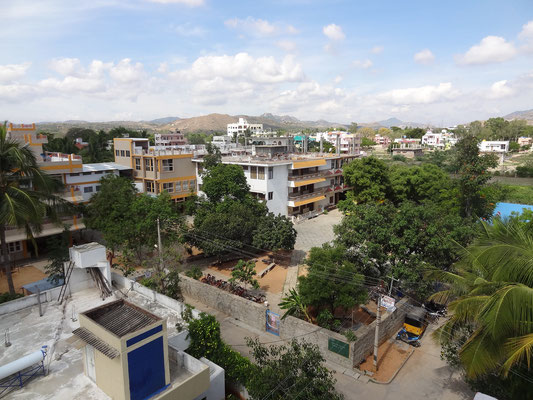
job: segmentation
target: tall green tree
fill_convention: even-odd
[[[40,169],[34,156],[28,145],[23,145],[7,136],[6,123],[0,126],[0,245],[3,256],[2,264],[6,274],[9,290],[11,294],[15,293],[11,272],[8,248],[6,237],[6,231],[9,226],[25,228],[28,238],[32,239],[34,234],[39,232],[46,217],[57,222],[61,213],[71,211],[67,203],[54,194],[61,189],[61,183],[47,175]]]
[[[297,233],[292,222],[287,217],[280,215],[274,215],[273,213],[269,213],[261,218],[253,236],[253,246],[261,249],[265,249],[274,251],[283,250],[293,250],[296,240]]]
[[[363,285],[364,278],[359,274],[355,265],[346,259],[346,250],[340,246],[333,247],[325,243],[322,247],[315,247],[310,250],[308,259],[306,261],[308,267],[306,276],[300,276],[298,279],[299,283],[298,290],[303,303],[314,307],[319,311],[326,309],[332,311],[337,307],[341,307],[348,309],[362,303],[366,300],[367,293]]]
[[[533,356],[533,231],[530,224],[514,219],[503,221],[496,217],[492,224],[482,222],[473,243],[464,250],[462,259],[451,272],[433,271],[427,275],[449,284],[448,288],[432,296],[439,301],[454,300],[448,305],[453,315],[435,334],[444,345],[456,339],[464,328],[470,328],[473,333],[460,347],[459,356],[468,378],[482,378],[492,373],[508,377],[513,368],[531,368]],[[531,385],[524,382],[524,388]]]
[[[247,344],[250,349],[254,362],[251,366],[251,372],[246,387],[252,400],[273,399],[293,399],[297,398],[319,400],[342,400],[344,397],[336,391],[335,386],[336,381],[333,377],[333,373],[326,368],[324,359],[317,345],[294,339],[285,345],[266,347],[257,340],[248,339]]]
[[[390,172],[388,167],[383,161],[373,157],[364,157],[353,161],[344,167],[343,173],[344,179],[347,185],[353,188],[350,192],[349,200],[359,203],[373,202],[383,200],[391,197],[392,192],[392,188],[390,180]]]
[[[239,260],[236,266],[232,270],[231,275],[230,282],[234,282],[238,281],[245,285],[245,289],[249,283],[254,289],[259,288],[259,283],[255,277],[256,273],[255,266],[255,262],[252,260],[249,261]]]
[[[457,179],[463,216],[468,218],[475,216],[482,218],[489,218],[492,213],[493,207],[483,194],[483,189],[491,178],[488,169],[496,167],[498,164],[496,158],[493,154],[480,155],[478,145],[480,140],[472,135],[467,135],[460,139],[455,146],[455,156],[454,165],[457,172]]]
[[[206,195],[209,202],[216,203],[226,198],[235,199],[240,201],[244,200],[246,196],[249,196],[249,188],[241,166],[237,165],[219,163],[204,171],[202,178],[202,190]]]

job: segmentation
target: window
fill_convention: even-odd
[[[77,173],[72,173],[70,174],[71,178],[73,176],[78,176],[81,174]]]
[[[182,182],[182,191],[187,191],[189,190],[188,185],[188,181],[186,180]]]
[[[265,167],[258,167],[258,179],[264,180],[265,178]]]
[[[165,159],[163,160],[162,161],[162,170],[165,171],[173,171],[173,160],[171,159]]]
[[[268,170],[268,179],[273,179],[273,167],[269,167]]]
[[[91,172],[83,172],[84,177],[85,176],[90,175],[93,173]]]
[[[20,241],[16,241],[18,242],[13,242],[8,244],[9,248],[8,249],[9,253],[21,252],[22,250]]]
[[[99,175],[103,174],[103,171],[95,171],[94,173],[95,175]]]
[[[98,192],[100,191],[101,185],[97,185],[96,187],[95,185],[95,191]]]
[[[84,188],[84,193],[92,193],[93,191],[93,187],[91,186],[87,186],[85,187]]]
[[[153,193],[155,192],[155,185],[153,181],[146,181],[145,184],[146,192]]]
[[[173,193],[174,189],[174,183],[172,182],[168,182],[170,183],[163,183],[163,190],[169,192],[169,193]]]
[[[243,165],[242,167],[244,171],[247,171],[248,170],[248,166],[247,165]]]
[[[152,158],[148,158],[146,159],[145,160],[145,170],[148,171],[153,171],[153,160]]]
[[[130,157],[130,152],[131,151],[127,150],[125,152],[126,157]]]
[[[252,166],[250,167],[251,171],[251,179],[257,179],[257,168],[256,166]]]
[[[334,185],[335,183],[335,179],[331,179],[330,181],[330,185]]]
[[[179,182],[175,182],[175,191],[177,192],[181,192],[182,190],[182,186],[181,181],[177,181]]]
[[[115,156],[118,157],[120,153],[119,154],[119,150],[115,150]]]
[[[123,150],[120,151],[120,156],[123,157],[125,157],[125,151]]]
[[[273,198],[273,192],[268,192],[268,200],[272,200]]]
[[[329,198],[329,202],[331,205],[334,201],[334,200],[333,196]]]
[[[135,169],[137,170],[141,170],[141,162],[140,158],[135,158]]]

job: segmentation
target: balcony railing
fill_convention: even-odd
[[[290,201],[298,200],[302,200],[322,195],[326,193],[327,187],[321,187],[323,188],[318,188],[313,191],[306,191],[295,193],[289,193],[288,197]]]
[[[288,180],[293,181],[298,181],[311,179],[338,175],[342,174],[342,169],[340,168],[333,168],[335,169],[323,170],[322,170],[310,173],[299,175],[290,175],[288,176]]]
[[[68,154],[56,152],[45,152],[44,161],[47,162],[63,162],[71,160],[74,161],[82,161],[82,157],[79,155],[72,154]]]

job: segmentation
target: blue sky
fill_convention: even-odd
[[[2,0],[3,22],[0,26],[0,100],[3,119],[21,122],[75,119],[95,120],[148,119],[172,115],[186,117],[216,112],[221,113],[257,115],[266,112],[292,115],[304,119],[322,118],[339,122],[369,122],[394,116],[403,120],[446,125],[486,118],[533,107],[533,2],[529,0],[507,2],[491,0],[430,2],[426,1],[310,1],[302,0],[238,2],[206,0]]]

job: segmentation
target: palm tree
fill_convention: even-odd
[[[289,295],[283,298],[279,304],[279,308],[287,310],[284,314],[281,319],[285,319],[289,315],[294,316],[303,315],[308,322],[312,322],[311,318],[307,311],[307,306],[303,302],[300,295],[295,288],[289,289]]]
[[[39,232],[45,216],[57,221],[58,213],[67,203],[53,194],[61,187],[61,183],[47,175],[40,169],[34,155],[28,146],[7,137],[6,122],[0,128],[0,244],[3,256],[2,260],[8,283],[10,293],[14,294],[15,290],[11,274],[6,237],[6,231],[8,227],[25,228],[28,238],[33,239],[33,234]]]
[[[482,221],[480,229],[474,242],[464,250],[462,259],[455,267],[454,272],[433,271],[428,275],[450,284],[447,290],[442,291],[432,296],[434,300],[441,302],[453,299],[449,306],[454,315],[436,332],[436,336],[443,344],[454,339],[454,334],[462,327],[469,327],[473,333],[461,347],[459,354],[467,375],[473,379],[492,372],[499,372],[506,378],[512,367],[521,366],[524,360],[530,369],[533,353],[533,222],[526,223],[515,218],[502,221],[497,217],[491,224]]]

